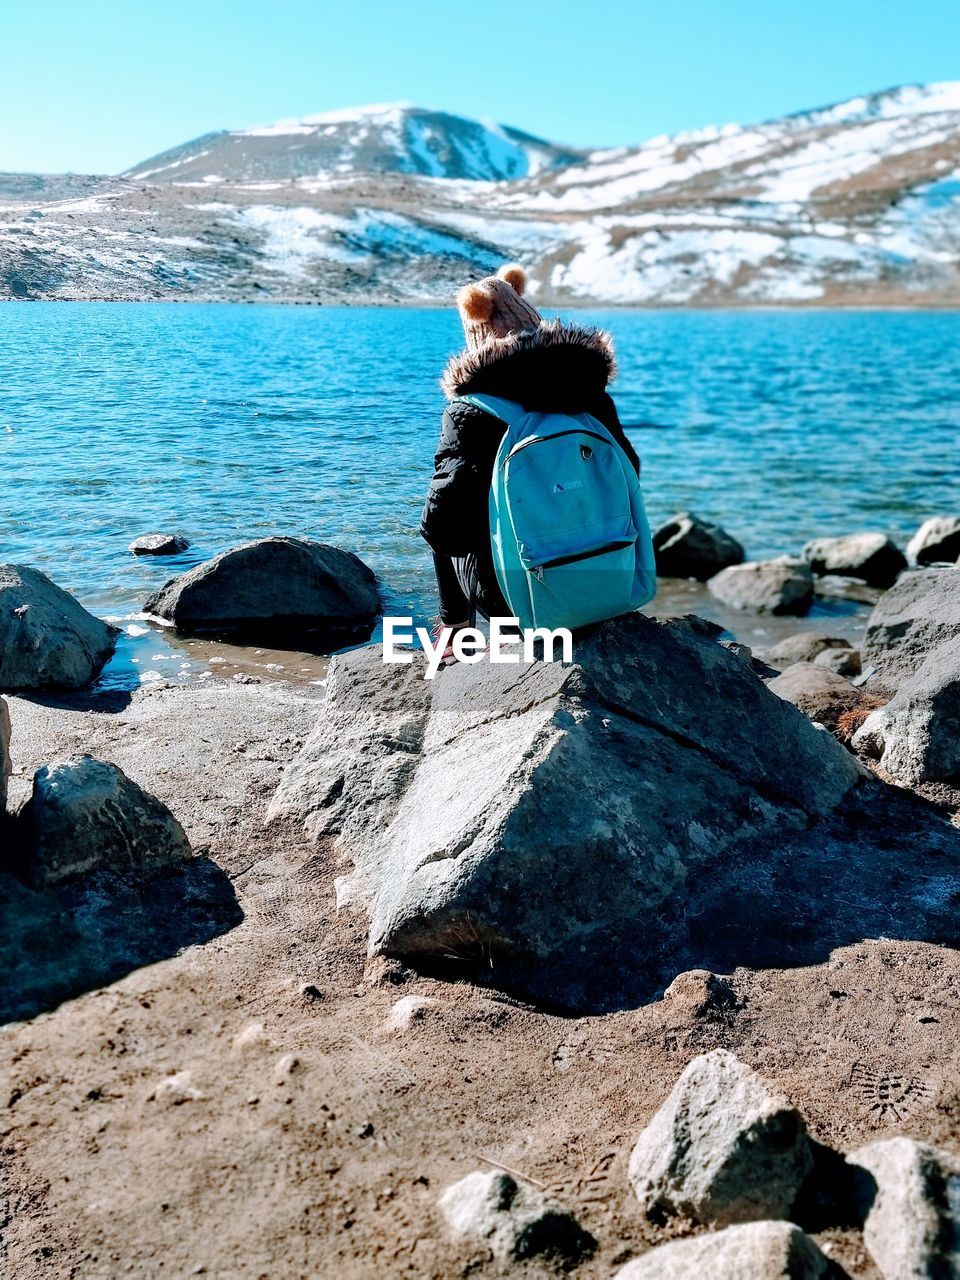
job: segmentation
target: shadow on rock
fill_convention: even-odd
[[[808,1143],[813,1162],[812,1170],[802,1186],[791,1211],[793,1219],[808,1233],[813,1234],[835,1228],[861,1230],[877,1196],[876,1179],[865,1169],[849,1162],[844,1155],[808,1136]]]
[[[39,705],[55,709],[86,712],[93,711],[105,714],[120,714],[128,708],[132,700],[133,689],[97,684],[85,689],[59,691],[50,689],[12,690],[13,695]]]
[[[133,882],[112,872],[101,872],[42,891],[30,889],[10,874],[0,873],[0,1022],[26,1019],[52,1009],[65,1000],[123,977],[134,969],[172,956],[189,946],[203,943],[237,926],[244,918],[227,875],[208,858],[198,857]]]
[[[338,902],[363,909],[370,921],[369,950],[421,968],[470,976],[559,1010],[601,1013],[653,999],[680,970],[805,966],[825,960],[834,948],[877,936],[954,944],[960,887],[960,833],[928,806],[875,780],[836,739],[766,687],[743,657],[720,644],[693,618],[660,624],[636,613],[581,635],[570,663],[457,666],[424,681],[421,665],[384,666],[376,646],[334,658],[321,722],[282,779],[268,816],[294,816],[316,840],[331,839],[350,872],[337,880]]]
[[[683,944],[686,954],[702,968],[805,966],[825,960],[833,949],[875,937],[957,946],[957,908],[960,903],[960,833],[927,802],[876,782],[861,787],[835,817],[772,850],[737,856],[718,871],[712,884],[698,887],[695,902],[687,906]]]
[[[664,902],[656,917],[614,930],[598,928],[580,950],[555,953],[539,964],[489,942],[448,961],[432,961],[433,973],[457,972],[478,982],[516,991],[563,1012],[606,1012],[637,1006],[657,997],[678,972],[694,969],[725,973],[739,966],[753,969],[805,967],[825,962],[835,949],[875,938],[958,946],[957,913],[960,902],[960,832],[923,801],[879,784],[866,784],[850,797],[842,812],[799,835],[786,834],[777,848],[766,844],[732,849],[724,862],[693,878]]]

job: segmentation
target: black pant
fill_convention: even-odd
[[[481,565],[475,552],[458,558],[435,553],[433,557],[438,586],[441,621],[446,625],[474,621],[477,615],[487,618],[509,616],[509,610],[493,577],[492,566]]]

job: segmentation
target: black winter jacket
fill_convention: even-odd
[[[589,412],[604,424],[624,449],[639,474],[640,463],[620,424],[615,405],[605,388],[616,372],[610,336],[599,330],[547,320],[537,329],[486,343],[477,350],[464,352],[451,360],[440,383],[449,399],[471,393],[496,395],[522,404],[526,409],[547,412]],[[488,498],[494,462],[506,426],[498,419],[470,405],[454,401],[444,412],[434,471],[421,520],[421,533],[436,554],[454,556],[477,555],[482,578],[491,574]]]

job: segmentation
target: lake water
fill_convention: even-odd
[[[416,531],[443,405],[436,381],[446,359],[463,341],[455,311],[210,305],[35,303],[0,307],[0,559],[35,564],[97,613],[120,621],[126,632],[110,677],[123,683],[152,673],[194,675],[216,654],[216,646],[176,646],[137,617],[147,593],[176,572],[232,545],[271,533],[305,535],[353,549],[373,567],[384,584],[387,610],[426,617],[436,608],[429,556]],[[798,550],[810,536],[880,528],[904,542],[925,516],[960,508],[960,314],[941,312],[617,312],[576,313],[613,331],[621,370],[612,392],[643,463],[643,484],[652,525],[684,507],[721,522],[744,543],[751,558]],[[137,559],[125,551],[132,537],[154,529],[181,532],[193,545],[174,559]]]

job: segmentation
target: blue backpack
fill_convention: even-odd
[[[656,592],[655,558],[637,475],[627,455],[606,427],[590,414],[531,413],[515,402],[493,396],[468,395],[460,398],[504,422],[507,428],[495,459],[489,501],[492,556],[498,583],[511,612],[523,627],[576,628],[634,611],[651,600]]]

